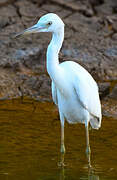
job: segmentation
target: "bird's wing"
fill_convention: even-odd
[[[97,84],[96,83],[90,74],[86,71],[85,71],[79,76],[80,75],[75,76],[74,87],[74,89],[76,92],[78,99],[83,107],[88,110],[88,111],[91,115],[92,116],[95,118],[99,119],[99,123],[101,123],[101,108],[99,96]]]
[[[81,104],[84,108],[88,110],[88,111],[92,116],[98,118],[101,122],[101,108],[99,96],[98,89],[98,87],[95,81],[91,75],[90,75],[86,69],[85,69],[80,65],[72,61],[66,61],[60,64],[62,68],[63,68],[67,75],[67,80],[68,78],[70,82],[71,80],[71,86],[74,90],[76,93],[78,99]]]
[[[57,90],[55,85],[53,81],[52,82],[52,96],[53,100],[56,105],[58,104],[57,95]]]

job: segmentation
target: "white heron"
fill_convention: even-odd
[[[60,17],[53,13],[48,13],[40,18],[38,22],[33,26],[16,35],[16,36],[30,34],[30,33],[47,32],[52,32],[52,39],[47,49],[47,70],[50,77],[52,81],[52,97],[54,102],[58,107],[60,117],[61,127],[61,152],[62,156],[61,165],[65,164],[64,163],[65,146],[64,143],[64,123],[66,119],[70,123],[77,123],[79,122],[85,124],[86,132],[86,152],[88,156],[88,161],[90,166],[90,155],[89,134],[88,127],[90,122],[91,127],[95,129],[99,129],[101,125],[101,121],[102,117],[101,112],[101,107],[98,90],[98,86],[92,76],[80,65],[72,61],[66,61],[59,64],[59,60],[58,56],[64,39],[64,24]]]

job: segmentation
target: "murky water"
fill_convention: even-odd
[[[51,103],[41,103],[27,99],[22,101],[17,99],[18,100],[1,101],[0,104],[0,180],[80,180],[117,180],[117,129],[116,131],[117,123],[117,119],[107,118],[103,117],[102,128],[99,130],[90,130],[90,143],[92,152],[91,159],[93,170],[89,171],[87,167],[87,160],[85,154],[85,130],[84,125],[80,124],[74,125],[70,125],[66,123],[65,128],[65,139],[66,151],[65,160],[66,166],[64,169],[60,168],[57,164],[60,159],[60,125],[57,110],[55,106]]]

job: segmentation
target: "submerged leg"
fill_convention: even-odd
[[[91,151],[89,141],[89,131],[88,127],[89,123],[87,120],[85,124],[86,132],[86,154],[88,159],[88,163],[89,167],[91,167],[91,163],[90,158]]]
[[[62,113],[60,113],[61,129],[61,150],[60,148],[61,156],[61,161],[59,165],[62,166],[64,166],[64,157],[65,151],[64,138],[64,117]]]

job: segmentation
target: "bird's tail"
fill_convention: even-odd
[[[101,118],[95,117],[94,116],[90,118],[90,123],[92,128],[95,129],[99,129],[101,126]]]

